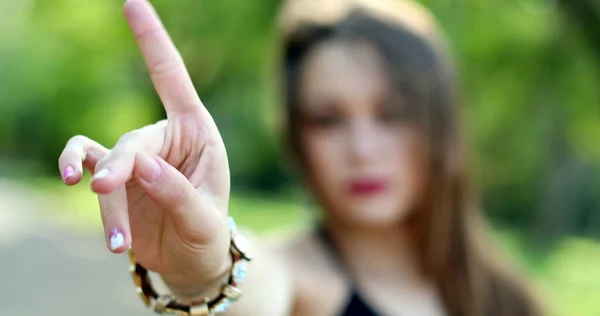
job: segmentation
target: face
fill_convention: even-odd
[[[424,176],[424,161],[423,152],[416,125],[411,121],[408,108],[402,101],[402,96],[395,95],[376,50],[364,43],[346,43],[330,41],[319,45],[307,56],[302,68],[299,91],[300,105],[300,137],[310,184],[332,220],[339,220],[351,225],[376,226],[394,225],[402,221],[415,206],[421,195]]]

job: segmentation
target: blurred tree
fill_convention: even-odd
[[[472,143],[478,158],[477,177],[482,187],[485,208],[494,221],[534,233],[538,239],[548,242],[566,234],[582,234],[600,230],[598,221],[589,221],[600,213],[599,179],[600,174],[600,109],[597,104],[600,97],[600,59],[589,46],[570,16],[565,16],[555,1],[521,0],[514,2],[465,1],[460,3],[438,0],[422,1],[432,9],[445,29],[456,55],[464,89],[466,113]],[[593,32],[593,27],[585,26],[586,32]],[[572,5],[578,1],[563,1]]]
[[[590,0],[581,0],[577,1],[567,0],[558,0],[568,18],[572,21],[573,24],[578,25],[580,32],[583,33],[595,51],[597,57],[596,59],[600,64],[600,4],[598,1]]]
[[[457,61],[465,103],[470,142],[479,161],[475,169],[483,193],[485,208],[494,221],[547,237],[568,234],[598,234],[600,222],[600,145],[600,45],[599,6],[595,0],[569,0],[467,1],[423,0],[443,26]],[[122,133],[162,118],[163,112],[146,73],[143,63],[121,13],[122,0],[91,0],[83,2],[71,0],[22,0],[0,2],[0,171],[56,174],[56,160],[68,137],[83,133],[110,147]],[[200,95],[217,122],[225,139],[230,158],[234,188],[274,192],[290,184],[274,123],[279,105],[275,97],[276,45],[273,24],[279,0],[247,1],[231,0],[211,1],[181,0],[177,2],[153,0],[186,63]]]

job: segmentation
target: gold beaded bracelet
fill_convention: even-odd
[[[246,263],[251,261],[248,251],[248,243],[246,239],[236,231],[236,225],[234,219],[229,216],[228,220],[231,237],[230,251],[233,262],[228,282],[222,286],[220,293],[217,297],[213,299],[205,298],[202,303],[193,305],[186,305],[181,303],[172,295],[159,295],[154,289],[147,269],[138,263],[133,252],[129,250],[130,268],[131,272],[137,292],[140,296],[145,305],[160,314],[165,314],[187,316],[211,316],[226,311],[231,303],[239,299],[242,293],[238,287],[243,281],[246,275]]]

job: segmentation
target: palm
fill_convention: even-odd
[[[171,121],[166,127],[165,131],[166,137],[159,155],[188,178],[193,187],[200,191],[204,190],[214,197],[214,205],[208,205],[207,208],[213,207],[221,214],[226,214],[229,191],[229,173],[225,149],[222,142],[215,142],[210,146],[206,146],[206,142],[210,137],[202,126],[199,118],[188,115]],[[195,243],[194,236],[200,236],[204,227],[200,223],[186,227],[192,230],[176,229],[171,215],[163,210],[146,194],[144,190],[135,180],[131,180],[126,185],[131,231],[134,242],[133,246],[140,263],[150,269],[159,273],[171,270],[172,260],[167,254],[180,247],[182,251],[194,251],[189,245]]]

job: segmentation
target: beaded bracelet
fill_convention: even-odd
[[[156,312],[160,314],[166,314],[186,316],[211,316],[226,311],[231,303],[239,299],[242,293],[238,287],[243,281],[246,275],[247,268],[246,263],[252,260],[248,253],[248,243],[246,239],[237,232],[237,228],[235,222],[232,217],[228,217],[228,222],[231,238],[230,252],[233,262],[228,282],[222,286],[220,293],[217,297],[212,299],[206,298],[202,303],[193,305],[187,305],[177,302],[177,299],[172,295],[159,295],[154,289],[148,271],[136,261],[135,254],[129,250],[130,268],[131,272],[137,292],[146,306],[151,308]]]

